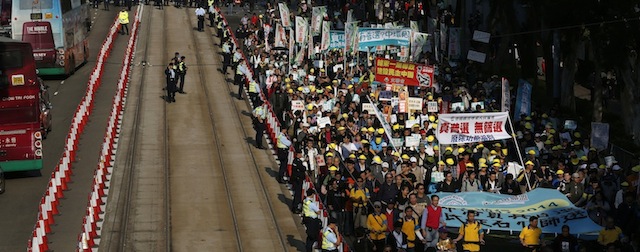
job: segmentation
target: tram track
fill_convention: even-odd
[[[254,187],[259,188],[260,196],[265,202],[269,213],[267,218],[277,234],[278,242],[281,249],[271,248],[275,251],[285,251],[289,250],[286,238],[278,223],[273,204],[274,200],[267,191],[264,179],[259,169],[258,162],[253,152],[253,148],[248,142],[244,142],[246,152],[251,168],[247,169],[252,173],[245,176],[257,178],[258,184]],[[225,186],[227,198],[231,209],[236,237],[238,251],[251,251],[251,249],[245,249],[244,245],[255,237],[243,237],[244,233],[241,230],[240,220],[236,213],[236,200],[231,192],[232,190],[229,176],[231,176],[230,172],[231,164],[225,161],[224,147],[220,134],[216,132],[216,128],[212,126],[212,133],[216,147]],[[226,90],[230,94],[222,93],[215,93],[210,89],[205,81],[206,79],[205,72],[200,69],[199,74],[200,79],[199,83],[205,92],[204,93],[207,103],[208,114],[212,125],[216,125],[216,120],[212,100],[223,98],[232,108],[233,120],[238,122],[240,131],[244,139],[248,139],[249,135],[242,125],[241,112],[236,103],[231,96],[232,90],[225,82]],[[195,51],[202,52],[196,36],[197,32],[191,32],[192,39],[194,42]],[[209,28],[205,27],[205,34],[208,38],[209,44],[214,45],[213,35]],[[189,18],[189,23],[193,25],[197,23],[189,9],[185,7],[185,13]],[[202,66],[206,65],[201,58],[202,54],[197,53],[195,57],[198,66]],[[227,77],[223,73],[223,79]],[[220,50],[216,50],[216,55]],[[251,216],[243,216],[248,218]]]

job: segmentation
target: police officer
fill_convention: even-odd
[[[265,130],[265,126],[264,123],[266,119],[266,103],[261,105],[254,103],[257,107],[254,109],[253,114],[253,119],[254,129],[256,130],[255,143],[256,141],[255,147],[259,149],[263,149],[262,144],[263,131]],[[259,103],[262,101],[258,100],[257,102]]]
[[[287,129],[286,127],[282,127],[280,132],[276,135],[277,141],[276,145],[278,149],[278,158],[280,163],[278,175],[277,180],[280,183],[284,183],[284,179],[287,171],[288,155],[290,145],[291,147],[291,142],[286,135]]]
[[[166,81],[166,85],[165,89],[167,93],[166,99],[168,103],[175,102],[175,91],[176,87],[175,86],[177,75],[176,71],[174,69],[174,65],[172,61],[167,67],[165,71]]]
[[[195,15],[197,16],[197,28],[199,32],[203,32],[204,30],[204,21],[206,12],[204,8],[201,7],[203,6],[199,6],[195,11]]]
[[[209,24],[210,22],[209,27],[214,27],[214,23],[215,17],[214,18],[215,12],[215,7],[213,4],[213,0],[208,0],[208,10],[209,16],[208,14]]]
[[[300,205],[302,202],[302,185],[305,178],[306,172],[306,168],[303,162],[303,156],[302,149],[302,145],[300,148],[296,148],[296,155],[292,165],[292,169],[290,182],[292,185],[293,197],[291,205],[291,211],[295,213],[300,213]]]
[[[181,56],[179,60],[177,70],[178,68],[178,74],[180,83],[179,84],[179,88],[176,90],[180,93],[183,94],[187,93],[183,91],[184,83],[185,76],[188,68],[187,67],[185,61],[185,56]]]
[[[303,216],[303,223],[306,227],[306,232],[307,236],[306,241],[306,251],[309,252],[313,251],[313,245],[317,240],[320,229],[322,224],[319,218],[318,218],[321,212],[317,201],[316,200],[316,195],[314,190],[310,188],[306,192],[306,197],[303,202],[302,212]]]
[[[322,245],[321,243],[322,252],[337,252],[340,245],[342,241],[337,227],[336,224],[336,220],[332,218],[329,222],[330,222],[328,226],[323,229],[322,236]]]
[[[227,74],[227,70],[230,66],[231,60],[231,42],[227,40],[222,44],[223,60],[223,64],[221,70],[221,72],[225,75]]]
[[[119,13],[118,20],[120,25],[120,29],[119,31],[121,35],[124,35],[125,33],[122,29],[126,30],[126,35],[129,35],[129,30],[128,26],[129,20],[129,15],[125,8],[122,8],[121,12]]]
[[[238,87],[237,99],[241,100],[243,99],[242,97],[243,89],[245,81],[245,74],[243,70],[246,70],[246,66],[242,64],[244,60],[240,59],[237,64],[235,69],[234,84],[239,86]]]

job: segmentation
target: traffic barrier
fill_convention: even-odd
[[[98,224],[101,220],[100,215],[106,207],[106,203],[107,196],[105,190],[108,187],[109,179],[107,175],[111,173],[110,168],[114,166],[117,140],[119,135],[126,98],[127,90],[129,82],[129,77],[131,73],[131,62],[135,52],[138,29],[140,21],[140,14],[142,13],[143,5],[139,5],[134,20],[120,74],[117,86],[117,90],[112,100],[112,108],[108,118],[107,125],[100,153],[100,158],[94,173],[92,189],[88,197],[87,207],[80,234],[78,236],[77,251],[92,251],[94,247],[98,245],[95,239],[100,236],[100,230],[98,230]]]
[[[268,139],[270,138],[274,149],[277,142],[277,135],[280,131],[281,125],[271,105],[265,95],[261,92],[259,96],[263,103],[267,103],[267,114],[266,127]],[[319,202],[322,213],[321,219],[323,224],[323,228],[328,225],[328,213],[322,204],[318,196],[319,195],[316,191],[317,202]],[[291,174],[291,170],[294,157],[294,151],[293,146],[291,146],[288,155],[287,170],[288,174]],[[247,76],[245,86],[244,90],[246,98],[248,96],[248,92],[246,85],[247,84],[254,79],[255,74],[251,67],[247,67],[251,76]],[[227,27],[231,35],[232,41],[236,47],[243,47],[238,42],[230,27]],[[311,180],[308,176],[305,176],[305,181],[307,181],[307,189],[303,188],[303,192],[312,187],[315,192],[315,188]],[[348,252],[349,248],[347,244],[343,242],[337,250],[341,252]],[[224,24],[228,24],[227,20],[217,7],[215,9],[217,15],[221,16]],[[241,51],[242,56],[246,66],[246,62],[249,62],[243,52]],[[252,110],[256,107],[249,101]],[[319,234],[320,240],[321,242],[321,234]],[[276,154],[275,150],[271,150]]]
[[[94,105],[93,99],[95,96],[95,91],[99,85],[105,62],[113,46],[113,42],[117,34],[117,18],[115,18],[97,57],[97,62],[93,69],[88,82],[85,94],[72,117],[71,124],[65,142],[63,154],[53,172],[46,192],[42,197],[38,215],[32,236],[29,240],[27,245],[28,251],[47,251],[48,247],[47,234],[51,232],[50,225],[54,224],[54,220],[53,215],[59,214],[58,209],[58,200],[64,197],[63,191],[68,190],[67,183],[70,182],[72,173],[71,164],[76,158],[76,153],[78,146],[79,137],[83,132]]]

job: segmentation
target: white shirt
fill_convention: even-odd
[[[205,11],[202,7],[200,7],[195,10],[195,14],[198,16],[204,16],[206,12]]]

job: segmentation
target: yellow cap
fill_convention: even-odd
[[[316,92],[319,93],[323,93],[323,89],[317,89]]]
[[[381,164],[382,162],[381,158],[378,156],[374,156],[372,160],[373,160],[373,162],[377,164]]]
[[[339,169],[335,166],[331,166],[330,168],[329,166],[329,171],[336,171]]]
[[[501,167],[501,164],[499,162],[495,162],[495,164],[494,162],[492,166],[495,167]]]
[[[364,144],[368,144],[370,142],[368,140],[364,139],[360,141],[362,142],[360,143]]]
[[[447,160],[446,158],[446,163],[449,165],[454,165],[454,160],[450,158],[448,158]]]
[[[402,157],[402,159],[409,159],[410,158],[407,154],[403,154]]]
[[[417,123],[413,125],[412,128],[418,127],[419,129],[420,125]]]
[[[554,129],[549,129],[549,133],[551,134],[555,134],[556,132],[556,130]]]
[[[353,85],[348,85],[347,89],[352,89],[353,87]]]
[[[535,164],[531,161],[528,161],[524,164],[527,165],[533,165]]]
[[[535,150],[529,150],[527,153],[530,155],[535,155],[536,154]]]
[[[382,128],[378,128],[377,131],[378,134],[384,134],[384,129]]]
[[[483,164],[487,162],[488,161],[484,158],[479,158],[478,161],[479,164]]]
[[[394,156],[399,157],[400,157],[400,153],[396,151],[394,151],[393,154]]]
[[[490,153],[490,155],[497,155],[497,152],[495,150],[491,150]]]
[[[564,173],[564,171],[563,170],[560,170],[556,171],[556,174],[559,175],[563,175]]]
[[[286,77],[288,78],[285,78],[285,83],[289,83],[290,82],[290,78]]]
[[[312,68],[308,71],[311,73],[314,73],[315,69],[314,71],[314,68]]]
[[[446,147],[445,150],[445,152],[450,151],[448,152],[453,152],[453,151],[452,147]]]
[[[291,94],[293,93],[293,90],[292,89],[288,89],[288,93]]]
[[[337,84],[338,82],[339,81],[334,79],[332,82],[332,83]]]
[[[326,69],[322,68],[321,67],[320,72],[325,72],[325,70]]]
[[[485,163],[482,163],[478,165],[482,168],[486,168],[489,166]]]
[[[500,163],[500,159],[498,158],[494,158],[492,162],[495,163]]]
[[[629,183],[625,181],[626,182],[622,182],[620,185],[624,187],[628,187],[629,185]]]
[[[438,151],[439,149],[439,145],[438,147],[437,145],[433,147],[434,152],[435,151]]]
[[[297,91],[303,91],[303,86],[302,88],[301,86],[297,88]]]
[[[468,164],[467,162],[465,166],[468,167],[474,167],[474,164],[470,162]]]
[[[344,119],[348,118],[348,114],[347,113],[343,113],[342,116],[342,118],[346,118]]]
[[[582,161],[587,161],[588,160],[586,156],[581,156],[580,159]]]
[[[433,142],[435,138],[433,135],[428,135],[430,136],[426,136],[428,137],[426,138],[429,143]]]
[[[362,129],[361,127],[361,132],[366,132],[367,130],[366,126],[365,128],[364,126]]]
[[[400,125],[398,124],[394,124],[392,127],[393,130],[395,131],[400,129]]]
[[[345,129],[345,127],[341,126],[342,127],[338,127],[338,131],[346,130]]]
[[[484,148],[484,145],[482,143],[479,144],[475,147],[479,149]]]
[[[503,146],[499,143],[495,143],[494,146],[495,147],[501,147]]]
[[[328,145],[330,149],[335,149],[336,148],[336,144],[335,143],[331,143]]]
[[[431,115],[428,117],[428,119],[430,122],[434,122],[436,120],[435,116]]]
[[[372,133],[376,130],[372,127],[369,127],[368,130],[371,134]]]
[[[582,144],[579,142],[581,141],[576,141],[572,144],[575,146]]]
[[[350,154],[348,157],[348,158],[355,159],[356,158],[355,154]]]
[[[434,123],[430,124],[430,125],[432,129],[436,129],[437,127],[437,123]]]
[[[307,107],[308,110],[312,110],[314,108],[313,104],[308,104]]]
[[[601,169],[605,169],[606,167],[606,165],[602,164],[601,165],[600,164],[598,168]]]
[[[581,136],[580,132],[575,132],[574,135],[576,138],[580,138]]]
[[[637,166],[632,167],[632,171],[635,172],[640,172],[640,165],[635,165]]]
[[[366,156],[365,155],[361,155],[357,158],[360,160],[366,160]]]
[[[331,86],[327,86],[326,89],[328,90],[332,90],[332,87]]]
[[[438,165],[445,165],[445,162],[441,160],[439,162],[438,160]]]
[[[531,130],[532,128],[532,124],[528,122],[525,123],[525,128]]]
[[[545,141],[544,144],[547,145],[551,145],[554,143],[549,139]]]
[[[316,91],[316,87],[314,85],[310,85],[309,88],[310,92],[315,92]]]
[[[333,157],[334,156],[332,152],[327,152],[326,155],[328,157]]]
[[[461,147],[459,148],[458,149],[458,153],[461,154],[465,152],[465,148]]]

